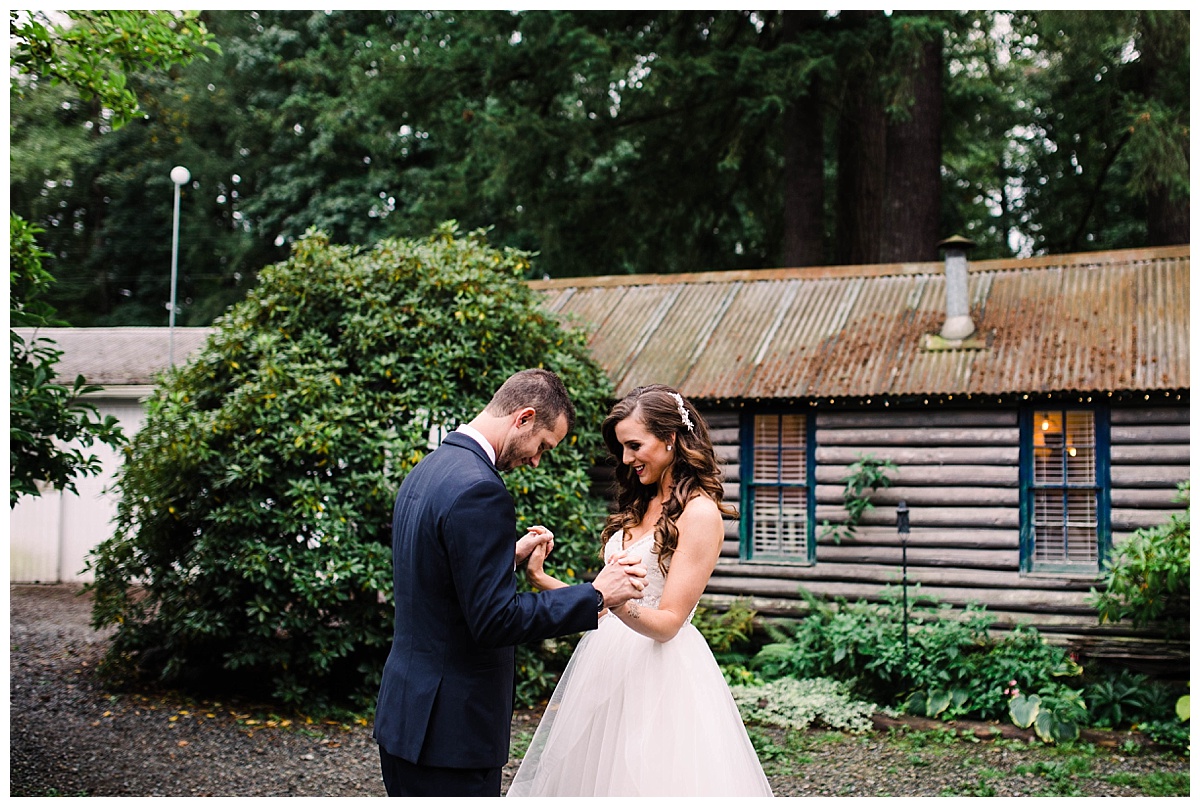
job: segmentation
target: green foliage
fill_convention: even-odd
[[[43,229],[16,215],[10,215],[10,325],[17,327],[40,327],[63,325],[56,317],[54,309],[42,299],[44,294],[54,282],[54,278],[43,268],[43,259],[51,256],[37,244],[37,235],[44,233]]]
[[[172,165],[192,170],[181,227],[180,323],[204,326],[244,294],[258,268],[284,258],[287,246],[314,225],[340,243],[372,243],[385,237],[418,237],[450,217],[470,228],[492,226],[492,243],[539,251],[539,270],[554,276],[760,268],[779,265],[789,227],[786,178],[798,127],[784,125],[789,105],[818,99],[801,114],[825,135],[811,150],[827,191],[813,202],[818,255],[835,260],[838,177],[857,168],[835,124],[859,95],[869,92],[889,124],[911,116],[913,55],[928,41],[942,42],[941,232],[970,235],[978,259],[1013,255],[1147,245],[1156,195],[1187,202],[1188,19],[1185,11],[836,13],[813,12],[811,24],[788,27],[788,11],[237,10],[204,12],[204,22],[163,12],[75,12],[78,33],[115,40],[96,68],[103,78],[128,46],[148,42],[184,56],[221,46],[221,54],[162,73],[131,70],[113,89],[136,92],[145,116],[112,133],[113,117],[88,130],[99,110],[56,87],[20,83],[12,105],[13,208],[47,227],[53,254],[72,256],[53,302],[73,324],[162,324]],[[14,58],[32,69],[37,50],[19,43]],[[610,222],[634,223],[613,240]],[[189,28],[194,44],[175,42]]]
[[[98,441],[115,448],[125,443],[125,437],[114,415],[101,419],[96,408],[80,398],[99,389],[78,376],[70,387],[54,382],[55,366],[63,355],[52,340],[33,336],[29,341],[10,330],[10,508],[23,496],[39,496],[43,490],[38,483],[57,489],[76,490],[75,478],[79,475],[96,475],[102,470],[98,456],[81,451]],[[41,266],[47,253],[37,246],[36,237],[42,230],[15,215],[10,217],[10,322],[12,326],[34,328],[59,324],[53,309],[40,298],[54,280]]]
[[[872,728],[871,716],[880,709],[876,704],[853,700],[848,682],[827,679],[799,679],[783,677],[762,685],[730,688],[744,721],[751,723],[769,724],[803,731],[816,721],[832,729],[863,734]]]
[[[861,456],[849,468],[849,474],[843,479],[844,487],[842,496],[847,515],[845,521],[833,526],[827,521],[823,523],[826,537],[832,537],[838,544],[844,539],[852,539],[856,533],[856,528],[865,513],[875,507],[870,501],[870,494],[881,488],[889,487],[892,481],[889,474],[898,470],[895,463],[886,459],[876,459],[871,455]]]
[[[1106,777],[1106,781],[1118,785],[1137,788],[1144,795],[1150,797],[1186,797],[1190,795],[1190,775],[1186,772],[1152,772],[1143,774],[1129,773],[1118,773]]]
[[[746,666],[749,659],[748,653],[755,633],[757,612],[744,600],[738,598],[724,611],[708,609],[702,606],[697,607],[693,622],[712,650],[726,680],[732,686],[760,684],[764,681]]]
[[[195,58],[206,58],[205,49],[219,53],[219,47],[207,31],[198,11],[91,10],[58,12],[60,21],[56,21],[44,12],[10,10],[10,34],[13,40],[10,62],[16,74],[29,80],[68,85],[76,89],[85,101],[94,100],[99,107],[107,110],[105,117],[114,130],[130,120],[139,112],[137,97],[127,85],[128,73],[144,69],[165,69],[177,64],[185,64]],[[19,80],[13,82],[18,92],[22,91],[23,83]]]
[[[863,697],[888,705],[907,705],[922,714],[932,713],[944,718],[967,717],[998,719],[1005,715],[1014,686],[1029,691],[1081,674],[1065,649],[1048,644],[1031,626],[1020,626],[994,637],[987,630],[994,620],[982,606],[971,604],[956,616],[948,605],[939,605],[934,598],[910,591],[907,652],[900,592],[889,587],[884,603],[822,602],[807,594],[809,613],[791,626],[768,628],[776,640],[762,648],[751,665],[767,680],[787,675],[798,678],[826,677],[853,682],[854,690]]]
[[[536,645],[519,645],[516,649],[516,660],[517,678],[514,704],[519,708],[533,708],[545,702],[552,693],[578,642],[580,636],[568,636],[548,639]]]
[[[1138,725],[1138,729],[1156,743],[1173,748],[1186,754],[1190,754],[1190,728],[1184,721],[1177,719],[1152,720]]]
[[[1137,530],[1134,534],[1116,546],[1105,564],[1106,587],[1100,593],[1093,589],[1089,602],[1097,609],[1101,624],[1129,619],[1138,628],[1152,624],[1161,625],[1168,637],[1187,635],[1190,615],[1190,480],[1180,483],[1176,499],[1185,505],[1184,512],[1172,514],[1167,524]]]
[[[1178,695],[1178,689],[1160,681],[1151,680],[1147,676],[1122,670],[1089,683],[1085,690],[1092,725],[1117,729],[1125,728],[1139,730],[1154,742],[1190,753],[1190,698],[1188,694]]]
[[[541,522],[555,531],[557,574],[567,580],[597,567],[602,504],[588,496],[586,471],[603,452],[598,430],[611,392],[608,380],[588,356],[582,335],[563,332],[521,280],[530,267],[527,253],[490,248],[481,231],[462,236],[451,221],[423,240],[387,240],[367,249],[335,245],[314,232],[296,244],[291,259],[263,270],[257,288],[219,320],[206,346],[188,365],[163,376],[121,475],[117,530],[93,555],[94,625],[117,627],[106,664],[112,675],[143,674],[182,685],[226,683],[243,689],[259,682],[274,697],[311,706],[336,696],[372,698],[392,633],[390,525],[394,493],[407,471],[429,451],[432,427],[453,427],[482,409],[503,380],[521,368],[543,366],[560,373],[578,408],[575,432],[535,468],[505,474],[522,526]]]
[[[934,687],[926,689],[913,691],[901,707],[905,713],[933,718],[937,717],[953,706],[953,714],[962,714],[971,694],[967,691],[960,689],[945,689],[938,687]]]
[[[1083,757],[1074,757],[1061,761],[1049,761],[1041,760],[1031,763],[1023,763],[1015,766],[1014,774],[1045,779],[1048,786],[1039,795],[1054,796],[1079,796],[1083,794],[1077,783],[1078,778],[1088,776],[1091,772],[1091,762]]]
[[[1188,186],[1188,171],[1182,157],[1188,150],[1190,20],[1185,10],[1158,11],[1128,10],[981,12],[947,32],[947,65],[954,78],[946,83],[943,158],[947,203],[943,209],[944,232],[964,232],[979,244],[974,258],[1008,255],[1014,244],[1030,255],[1186,242],[1187,195],[1173,197],[1182,202],[1183,237],[1164,237],[1155,231],[1168,216],[1153,204],[1155,195],[1172,196]],[[1006,181],[1021,191],[1005,190]]]
[[[706,640],[712,651],[718,656],[729,654],[737,647],[745,646],[753,635],[757,613],[745,600],[737,599],[724,611],[711,609],[701,606],[697,607],[692,622]]]
[[[1097,727],[1116,729],[1127,729],[1148,721],[1169,719],[1176,716],[1175,709],[1177,700],[1170,687],[1163,682],[1153,680],[1146,676],[1122,668],[1106,672],[1085,684],[1084,697],[1089,706],[1090,725]]]
[[[127,201],[105,184],[106,159],[122,161],[114,173],[129,175],[129,159],[144,160],[154,149],[127,149],[115,133],[145,110],[139,105],[140,76],[154,76],[221,51],[196,11],[92,10],[55,11],[10,10],[10,99],[12,103],[10,204],[26,218],[44,226],[43,241],[59,261],[54,268],[59,288],[46,290],[47,297],[73,325],[88,324],[87,317],[110,309],[110,294],[119,299],[132,298],[138,283],[113,268],[151,266],[145,248],[159,239],[145,237],[155,218],[145,210],[147,181],[135,176],[129,181],[136,189]],[[157,324],[167,295],[155,293],[163,286],[162,271],[148,272],[148,293],[155,298],[138,324]],[[108,211],[123,211],[140,225],[133,229]],[[119,258],[106,253],[113,242],[126,246]],[[164,189],[170,185],[166,178],[172,161],[159,177]],[[137,233],[132,239],[124,235],[131,228]],[[180,138],[171,137],[172,151]]]

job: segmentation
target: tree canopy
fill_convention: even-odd
[[[43,183],[42,193],[56,186],[59,173],[87,163],[95,153],[90,147],[87,130],[116,131],[138,111],[137,97],[127,85],[127,75],[134,70],[160,70],[194,58],[212,43],[195,12],[76,11],[59,14],[57,23],[44,12],[10,10],[11,64],[10,90],[14,103],[28,100],[36,114],[23,120],[33,131],[11,127],[21,144],[11,155],[12,164]],[[43,486],[74,491],[76,476],[100,473],[100,458],[82,451],[98,441],[116,448],[126,440],[114,416],[99,417],[97,409],[81,397],[96,390],[79,375],[71,386],[55,382],[56,366],[62,354],[51,340],[35,335],[27,340],[12,330],[10,340],[10,507],[23,496],[39,496]],[[56,276],[43,262],[54,257],[37,243],[47,231],[19,215],[10,216],[10,325],[36,328],[65,324],[51,303]],[[72,108],[69,98],[77,98],[88,105],[71,116],[72,126],[43,128],[35,122]]]
[[[117,132],[80,132],[80,100],[41,85],[13,102],[12,203],[43,224],[61,281],[55,302],[74,324],[160,324],[166,298],[172,165],[187,165],[194,180],[183,192],[180,322],[205,325],[245,292],[258,269],[281,259],[308,227],[320,228],[341,244],[417,236],[451,218],[469,228],[490,227],[492,242],[534,252],[531,276],[696,271],[794,265],[936,259],[936,242],[956,232],[974,239],[981,258],[1184,242],[1188,237],[1189,16],[1185,11],[896,12],[660,11],[211,11],[201,16],[222,54],[160,75],[133,74],[145,115]]]

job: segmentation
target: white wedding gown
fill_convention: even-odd
[[[689,620],[672,640],[660,643],[634,631],[610,614],[578,644],[551,698],[507,796],[769,796],[773,795],[726,683],[705,639]],[[651,535],[629,548],[639,550],[648,573],[640,608],[657,608],[666,580],[659,569]],[[606,560],[621,549],[622,534],[618,531],[605,546]]]

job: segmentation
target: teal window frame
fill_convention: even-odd
[[[1111,550],[1112,537],[1111,520],[1111,428],[1108,408],[1098,406],[1073,406],[1049,404],[1023,407],[1019,414],[1020,436],[1019,472],[1021,516],[1020,521],[1020,569],[1022,573],[1100,574]],[[1068,413],[1081,411],[1092,413],[1094,464],[1095,479],[1085,483],[1071,480],[1068,468],[1068,448],[1064,445],[1060,456],[1063,472],[1060,480],[1053,483],[1035,480],[1035,430],[1041,427],[1034,420],[1037,412],[1061,412],[1065,425]],[[1083,491],[1093,491],[1095,496],[1095,540],[1096,560],[1072,563],[1067,556],[1063,562],[1037,561],[1036,506],[1039,493],[1061,492],[1064,545],[1070,520],[1070,495]],[[1069,546],[1064,546],[1063,555],[1069,556]]]
[[[816,430],[814,413],[769,409],[744,414],[740,425],[740,513],[739,555],[741,560],[748,561],[798,565],[814,565],[816,560],[815,505]],[[755,426],[758,417],[782,417],[788,415],[804,417],[804,481],[781,480],[778,472],[775,479],[756,479],[754,474],[755,440]],[[778,492],[787,489],[804,489],[805,535],[805,551],[803,555],[759,550],[755,548],[754,533],[755,506],[760,495],[764,495],[767,489]],[[776,448],[780,455],[780,461],[775,467],[782,469],[783,444],[779,443]]]

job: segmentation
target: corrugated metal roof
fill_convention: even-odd
[[[826,398],[887,396],[1177,390],[1189,388],[1190,246],[974,262],[968,272],[968,295],[978,348],[927,349],[924,338],[939,331],[945,317],[944,264],[932,263],[569,279],[532,282],[552,313],[587,330],[594,356],[609,373],[620,397],[642,383],[664,382],[697,399]]]
[[[530,283],[544,294],[544,306],[567,323],[587,330],[593,354],[613,380],[618,396],[646,383],[667,383],[694,399],[831,398],[886,396],[1176,390],[1189,389],[1190,247],[1184,246],[971,263],[968,278],[970,311],[985,349],[926,350],[923,337],[940,330],[945,308],[943,264],[931,263],[563,279]],[[89,383],[108,385],[153,384],[153,375],[168,365],[168,328],[43,328],[64,353],[56,374],[67,381],[82,373]],[[175,361],[181,364],[202,345],[209,328],[175,328]],[[14,329],[28,339],[30,329]]]

